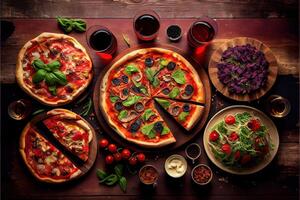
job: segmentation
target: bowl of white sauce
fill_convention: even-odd
[[[179,178],[183,176],[186,173],[187,169],[187,164],[186,160],[183,156],[176,154],[175,154],[168,157],[165,162],[165,170],[168,175],[174,178]]]

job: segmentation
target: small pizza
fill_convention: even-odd
[[[154,105],[153,97],[161,97],[175,99],[182,99],[187,101],[191,101],[205,103],[205,97],[203,85],[197,72],[187,60],[179,54],[169,50],[160,48],[145,48],[133,51],[121,57],[115,62],[110,67],[103,77],[100,88],[100,95],[99,102],[102,113],[109,125],[120,135],[127,140],[144,147],[160,147],[172,143],[176,141],[165,121],[161,118]],[[144,116],[148,116],[150,112],[154,115],[149,119],[145,120]]]
[[[80,169],[75,166],[67,157],[40,134],[35,130],[31,123],[28,123],[24,129],[20,138],[20,152],[25,163],[31,172],[37,179],[45,182],[54,183],[64,182],[77,177],[82,173]]]
[[[155,101],[159,104],[172,116],[173,116],[176,121],[183,127],[188,131],[192,129],[201,118],[202,113],[203,115],[204,110],[204,106],[190,103],[176,101],[168,99],[156,98],[155,97]]]
[[[55,109],[47,112],[48,117],[43,122],[57,140],[71,152],[82,160],[87,162],[89,155],[89,145],[93,137],[91,129],[78,115],[65,109]]]
[[[74,38],[63,34],[51,33],[43,33],[35,38],[27,42],[20,51],[18,55],[16,67],[16,78],[19,85],[23,90],[41,103],[51,106],[57,106],[67,104],[80,95],[88,86],[92,79],[92,62],[85,48]]]

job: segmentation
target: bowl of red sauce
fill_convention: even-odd
[[[213,175],[211,168],[204,164],[199,164],[193,168],[192,173],[191,172],[192,179],[196,184],[201,185],[206,185],[211,182]]]

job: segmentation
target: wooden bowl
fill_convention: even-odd
[[[275,82],[277,77],[278,69],[278,64],[276,59],[270,48],[261,42],[255,39],[246,37],[239,37],[230,40],[224,43],[213,53],[209,62],[208,70],[210,79],[217,90],[225,96],[231,99],[238,101],[251,101],[256,100],[260,98],[264,95],[271,89]],[[218,72],[217,64],[220,62],[223,52],[227,50],[229,47],[233,47],[239,45],[244,45],[249,44],[255,47],[259,50],[263,52],[266,58],[269,63],[269,72],[266,84],[260,89],[253,92],[249,94],[240,94],[230,93],[227,86],[219,81],[217,72]]]
[[[223,170],[232,174],[241,175],[246,175],[255,173],[261,170],[267,166],[271,162],[275,156],[278,150],[279,146],[279,137],[277,129],[275,125],[271,119],[262,112],[252,107],[240,105],[233,105],[235,106],[230,106],[223,109],[214,115],[208,123],[205,129],[203,137],[203,142],[205,151],[211,161],[218,167]],[[236,113],[240,113],[242,112],[247,112],[251,113],[255,116],[259,117],[264,125],[266,126],[269,131],[271,141],[273,145],[273,149],[270,153],[270,155],[268,155],[255,166],[240,168],[235,168],[229,167],[225,165],[215,158],[212,152],[208,143],[211,130],[214,125],[218,122],[224,119],[224,117],[230,114]]]

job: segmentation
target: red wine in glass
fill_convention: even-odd
[[[207,18],[203,18],[193,23],[189,30],[188,35],[188,42],[191,46],[195,48],[206,44],[210,42],[215,36],[217,32],[217,23],[213,19]]]
[[[107,28],[100,26],[92,26],[87,32],[87,38],[89,46],[93,49],[98,52],[112,54],[116,51],[117,47],[117,41],[115,37]]]
[[[141,11],[135,16],[134,21],[134,29],[136,34],[138,38],[139,39],[143,41],[149,41],[153,40],[157,37],[160,26],[159,17],[154,11]]]

